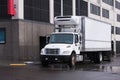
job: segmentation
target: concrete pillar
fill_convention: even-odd
[[[74,17],[76,14],[76,0],[72,0],[72,13]]]
[[[51,19],[49,19],[51,24],[55,23],[54,22],[54,0],[49,0],[49,7],[50,15],[49,13],[50,17],[49,18]]]
[[[11,18],[14,19],[24,19],[24,0],[16,0],[14,1],[15,3],[14,4],[16,12],[16,15]]]

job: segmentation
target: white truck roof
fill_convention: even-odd
[[[55,32],[75,32],[80,33],[80,31],[79,31],[81,28],[80,24],[81,26],[81,17],[83,16],[57,16],[57,18],[56,16],[54,20],[55,24]]]
[[[75,25],[79,24],[80,19],[79,21],[80,17],[80,16],[56,16],[54,20],[54,23],[58,25]]]
[[[51,34],[77,34],[79,33],[73,32],[54,32]]]

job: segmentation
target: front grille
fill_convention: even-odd
[[[46,54],[59,54],[60,50],[61,49],[45,49]]]

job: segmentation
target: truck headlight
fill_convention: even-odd
[[[71,52],[69,51],[64,51],[63,54],[69,54]]]

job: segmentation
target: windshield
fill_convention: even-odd
[[[50,36],[50,40],[49,43],[61,43],[72,44],[73,42],[73,34],[53,34]]]

